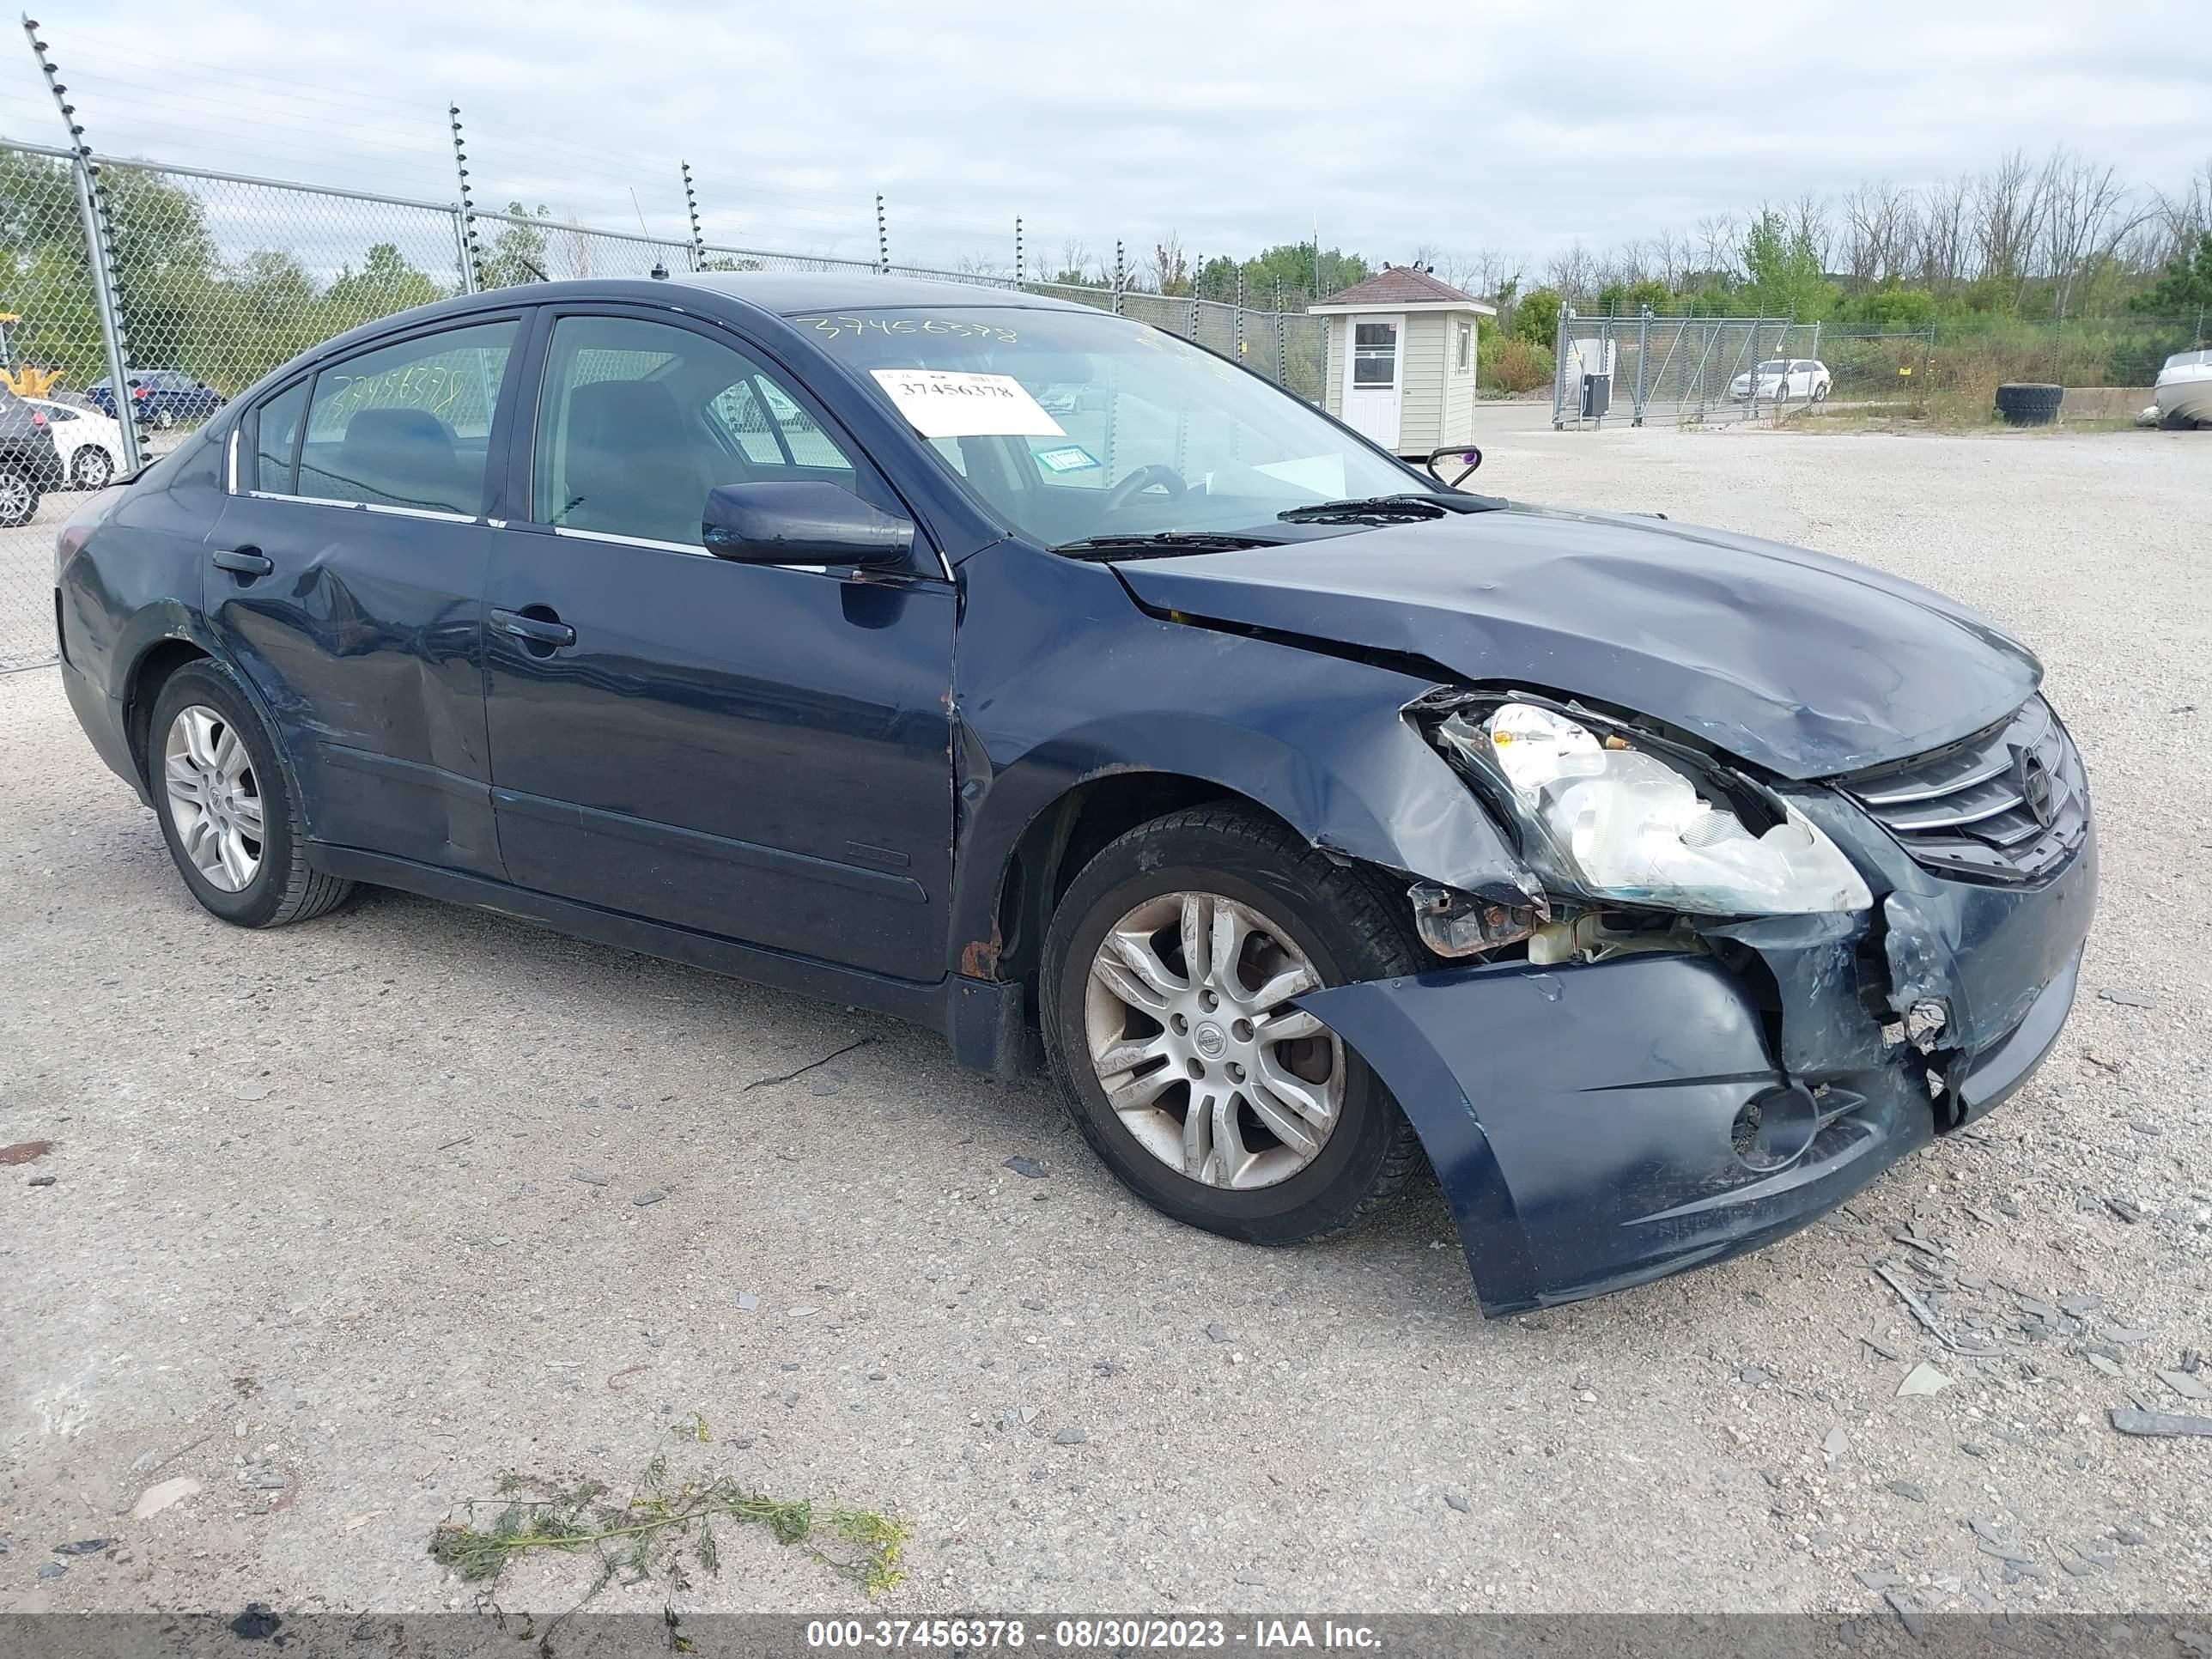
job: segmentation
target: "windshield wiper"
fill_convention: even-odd
[[[1056,545],[1053,551],[1079,558],[1123,553],[1166,555],[1181,552],[1229,550],[1280,545],[1279,538],[1231,532],[1164,531],[1147,533],[1115,533],[1085,538]]]
[[[1471,504],[1447,501],[1433,494],[1411,493],[1315,503],[1288,508],[1275,516],[1286,523],[1382,523],[1441,518],[1449,513],[1479,510]]]

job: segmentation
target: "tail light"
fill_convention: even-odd
[[[48,425],[48,417],[41,411],[33,410],[30,416],[33,424],[37,427],[43,427]]]
[[[143,386],[137,386],[133,388],[134,398],[143,399],[149,396],[149,388]]]

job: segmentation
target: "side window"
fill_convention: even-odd
[[[1466,323],[1457,323],[1455,326],[1455,371],[1462,374],[1468,372],[1472,363],[1474,330],[1473,325]]]
[[[472,515],[482,510],[491,422],[518,325],[511,320],[455,329],[374,349],[320,370],[314,380],[294,493],[308,498],[411,507]],[[263,449],[266,451],[269,412],[264,410]]]
[[[295,495],[294,472],[301,417],[306,409],[311,380],[304,379],[264,403],[256,413],[257,441],[252,475],[246,481],[246,488],[267,493]]]
[[[878,506],[896,510],[896,502],[866,468],[859,467],[775,376],[727,343],[686,328],[627,317],[566,317],[555,325],[538,404],[532,474],[532,516],[536,521],[578,530],[695,546],[700,544],[706,495],[719,485],[805,478],[840,483]]]

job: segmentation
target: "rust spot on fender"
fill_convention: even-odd
[[[964,977],[993,981],[996,976],[1004,941],[999,930],[995,926],[989,939],[970,941],[963,946],[960,955],[961,972]]]

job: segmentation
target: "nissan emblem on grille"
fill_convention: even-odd
[[[2048,769],[2036,754],[2023,750],[2017,762],[2017,785],[2023,801],[2039,825],[2047,829],[2053,823],[2056,815],[2052,778]]]
[[[2040,879],[2069,859],[2087,832],[2087,795],[2080,757],[2046,704],[2033,697],[2005,722],[1927,755],[1874,769],[1844,781],[1844,786],[1924,867],[1972,879],[2002,882]]]

